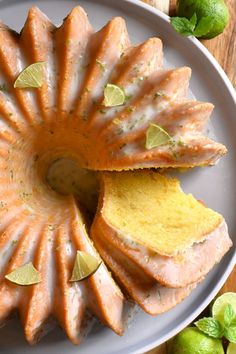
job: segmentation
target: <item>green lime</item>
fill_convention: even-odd
[[[161,127],[155,124],[150,124],[150,125],[146,132],[146,141],[145,145],[146,149],[151,149],[167,143],[171,141],[172,140],[169,134]]]
[[[30,285],[38,283],[41,281],[41,276],[39,272],[35,269],[32,263],[33,262],[30,262],[26,264],[17,268],[10,273],[5,276],[5,278],[14,283],[20,285]]]
[[[14,84],[14,88],[36,88],[41,87],[44,81],[45,75],[44,76],[46,66],[46,62],[39,62],[32,64],[25,68],[19,75],[16,80]]]
[[[231,292],[227,292],[220,296],[216,299],[212,306],[212,316],[218,320],[221,324],[224,324],[224,313],[225,309],[228,304],[231,304],[235,312],[236,312],[236,293]]]
[[[187,17],[189,20],[196,12],[198,22],[202,17],[210,17],[212,22],[210,30],[207,34],[202,37],[208,39],[212,38],[223,32],[223,31],[229,20],[229,12],[224,0],[179,0],[177,4],[177,15],[181,17]]]
[[[101,263],[101,260],[99,260],[95,257],[85,252],[81,251],[77,251],[77,253],[71,278],[70,281],[74,282],[75,281],[80,281],[95,273]]]
[[[236,344],[232,343],[229,343],[228,347],[227,348],[227,354],[236,354]]]
[[[103,103],[105,107],[109,107],[118,106],[124,104],[125,100],[125,95],[124,90],[116,85],[112,84],[107,84],[104,90],[104,99]]]
[[[212,338],[199,331],[196,327],[187,327],[175,337],[170,343],[168,347],[168,354],[224,354],[224,350],[222,345],[221,340]]]

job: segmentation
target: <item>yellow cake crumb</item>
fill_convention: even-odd
[[[222,216],[209,208],[205,207],[202,203],[198,201],[190,194],[186,194],[181,190],[179,181],[175,178],[171,178],[152,171],[131,171],[133,172],[113,173],[103,173],[104,185],[104,203],[102,213],[107,222],[118,230],[120,237],[133,240],[133,241],[150,249],[160,254],[173,255],[184,250],[189,247],[195,242],[201,242],[211,232],[216,229],[223,220]]]

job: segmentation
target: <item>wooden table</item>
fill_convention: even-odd
[[[201,42],[205,45],[218,61],[230,79],[234,87],[236,88],[236,0],[225,0],[230,10],[231,17],[230,22],[224,32],[224,33],[211,40],[205,40]],[[236,265],[235,267],[225,284],[221,290],[221,294],[222,293],[230,291],[232,292],[236,292]],[[147,353],[150,354],[167,354],[166,344],[163,345]],[[172,16],[175,12],[176,1],[172,0],[170,3],[170,13]]]

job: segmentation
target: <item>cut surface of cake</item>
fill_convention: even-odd
[[[210,209],[205,207],[190,194],[186,195],[180,189],[179,182],[175,179],[168,178],[163,175],[153,172],[139,172],[133,172],[108,174],[104,174],[104,207],[103,212],[104,218],[110,222],[117,229],[121,230],[126,237],[128,239],[144,246],[153,251],[162,255],[171,256],[175,256],[181,251],[192,246],[193,243],[203,241],[209,233],[216,229],[223,221],[223,217],[217,213]]]
[[[92,229],[92,236],[94,240],[102,238],[111,244],[144,270],[148,274],[164,285],[171,287],[183,287],[202,279],[209,271],[219,261],[232,245],[228,233],[226,224],[222,216],[195,199],[192,195],[183,194],[177,179],[165,176],[153,171],[129,171],[125,172],[105,172],[101,174],[102,183],[99,206]]]
[[[188,99],[187,94],[191,71],[188,67],[166,70],[163,66],[163,53],[161,39],[151,38],[134,47],[130,42],[125,22],[121,17],[115,17],[96,33],[92,27],[84,10],[78,6],[71,11],[60,27],[56,27],[37,7],[30,8],[23,30],[18,34],[3,24],[0,25],[0,265],[0,322],[14,311],[19,313],[27,341],[34,344],[43,332],[44,325],[50,317],[55,317],[73,343],[79,343],[85,334],[91,315],[120,335],[124,332],[128,301],[113,278],[102,257],[129,298],[136,300],[148,313],[156,314],[168,310],[188,295],[190,291],[222,256],[230,246],[225,223],[221,216],[186,197],[187,208],[199,209],[197,222],[202,223],[201,233],[191,234],[179,222],[178,227],[184,231],[178,242],[169,234],[167,241],[154,240],[151,226],[145,226],[145,246],[138,245],[143,239],[139,237],[135,223],[141,227],[139,213],[130,208],[136,220],[126,219],[130,226],[120,225],[118,219],[123,218],[122,209],[125,205],[119,200],[120,206],[114,218],[115,227],[104,218],[102,201],[92,228],[95,246],[90,239],[91,212],[96,207],[98,190],[97,171],[137,170],[137,181],[145,177],[139,168],[162,167],[189,167],[213,165],[227,150],[225,146],[205,136],[204,129],[213,108],[212,104]],[[201,268],[198,261],[208,242],[214,257]],[[154,205],[148,205],[151,223],[158,215]],[[118,105],[111,93],[111,88],[120,94],[120,101]],[[136,240],[127,246],[124,236],[128,233]],[[86,264],[85,259],[100,263],[97,268],[91,269],[91,264]],[[146,252],[150,258],[150,263],[137,258]],[[183,249],[188,249],[181,262],[177,255]],[[162,307],[156,296],[159,292],[165,300]],[[81,269],[78,254],[82,257],[86,270]],[[106,202],[107,194],[104,188],[100,200]],[[105,216],[111,220],[112,203]],[[123,268],[120,260],[123,256],[128,260]],[[123,236],[117,238],[116,227],[120,229]],[[221,246],[217,250],[212,240],[217,240]],[[182,270],[187,263],[189,271],[181,275]],[[190,272],[195,272],[195,278],[188,279]],[[104,181],[110,179],[112,175],[104,174]],[[114,184],[119,173],[114,171]],[[111,187],[111,199],[116,197]],[[208,218],[204,224],[201,220],[202,216]],[[130,176],[124,172],[122,180]],[[126,198],[132,198],[131,189]]]

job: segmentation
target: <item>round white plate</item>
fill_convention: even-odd
[[[180,66],[187,65],[191,67],[193,71],[190,87],[193,93],[199,100],[208,101],[215,104],[215,108],[209,128],[210,135],[226,145],[230,152],[214,167],[204,168],[196,168],[190,172],[180,176],[184,191],[193,193],[196,197],[224,215],[229,227],[230,234],[236,245],[236,221],[235,217],[236,203],[235,193],[236,187],[236,123],[235,114],[236,110],[234,90],[223,71],[205,48],[195,39],[188,39],[180,36],[172,29],[168,22],[168,17],[149,6],[134,0],[86,0],[82,1],[64,0],[59,1],[51,0],[20,1],[2,0],[0,4],[0,17],[2,21],[18,31],[22,28],[29,6],[37,5],[57,26],[73,7],[79,4],[86,10],[93,26],[97,29],[103,26],[110,18],[118,15],[126,19],[129,33],[132,41],[136,43],[143,41],[149,37],[158,36],[163,40],[165,57],[169,66]],[[99,325],[94,328],[86,340],[78,347],[73,346],[58,327],[33,348],[24,341],[23,332],[18,321],[10,319],[0,331],[0,354],[72,354],[76,353],[85,354],[123,354],[142,353],[162,343],[186,326],[207,306],[226,280],[235,263],[236,254],[233,248],[223,260],[192,293],[187,299],[170,311],[162,315],[155,317],[149,316],[140,311],[136,316],[132,324],[123,337],[119,337],[110,330]]]

